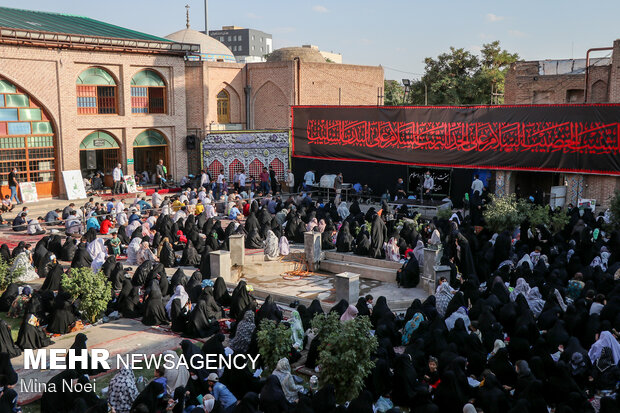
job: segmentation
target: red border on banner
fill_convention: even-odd
[[[516,171],[551,172],[574,173],[597,175],[620,176],[620,171],[605,171],[559,168],[508,167],[504,166],[442,164],[422,163],[412,163],[397,161],[389,161],[352,158],[326,157],[302,155],[295,155],[295,146],[294,109],[299,108],[357,108],[368,109],[372,108],[389,109],[450,109],[459,108],[463,109],[472,108],[494,108],[498,109],[507,108],[548,107],[590,107],[594,106],[603,107],[620,107],[620,103],[594,103],[590,104],[585,103],[581,104],[528,104],[506,105],[470,105],[448,106],[394,106],[372,105],[291,105],[291,152],[293,157],[308,159],[329,160],[355,162],[368,162],[386,164],[421,166],[443,168],[472,169],[484,169]]]
[[[485,165],[463,165],[451,164],[411,163],[396,161],[370,160],[366,159],[347,158],[327,157],[300,155],[295,155],[293,152],[293,157],[300,158],[323,160],[329,160],[353,162],[365,162],[385,164],[407,165],[416,166],[423,166],[437,168],[475,169],[488,169],[497,170],[520,171],[547,172],[552,172],[575,173],[597,175],[620,176],[620,171],[616,172],[608,171],[600,171],[572,169],[561,168],[561,169],[518,167],[493,166]]]

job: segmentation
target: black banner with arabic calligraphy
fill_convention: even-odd
[[[479,167],[492,169],[558,171],[609,174],[620,175],[620,104],[597,105],[561,105],[446,107],[394,107],[296,106],[292,108],[293,118],[292,139],[294,156],[298,157],[453,167]]]

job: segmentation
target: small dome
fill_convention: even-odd
[[[326,63],[325,59],[317,49],[306,47],[288,47],[275,50],[268,56],[267,61],[270,62],[277,62],[294,60],[296,58],[303,62]]]
[[[210,61],[237,62],[231,50],[219,41],[205,34],[195,30],[187,28],[165,36],[165,38],[180,43],[199,44],[200,46],[202,60]]]

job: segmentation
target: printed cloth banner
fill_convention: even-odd
[[[136,183],[135,178],[133,175],[125,175],[123,178],[126,184],[128,193],[134,193],[138,192]]]
[[[459,167],[514,170],[560,171],[620,175],[620,104],[583,104],[579,105],[516,105],[441,107],[398,107],[296,106],[292,107],[293,123],[292,133],[293,157],[378,162],[430,166]]]
[[[38,194],[35,182],[20,182],[19,187],[22,200],[24,203],[33,202],[38,202]]]
[[[62,173],[68,200],[85,199],[87,196],[81,172],[80,170],[71,170],[67,171],[62,171]]]

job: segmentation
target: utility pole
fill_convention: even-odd
[[[204,0],[205,16],[205,34],[208,35],[208,0]]]
[[[424,82],[425,96],[425,106],[428,106],[428,99],[427,84],[428,83]]]

